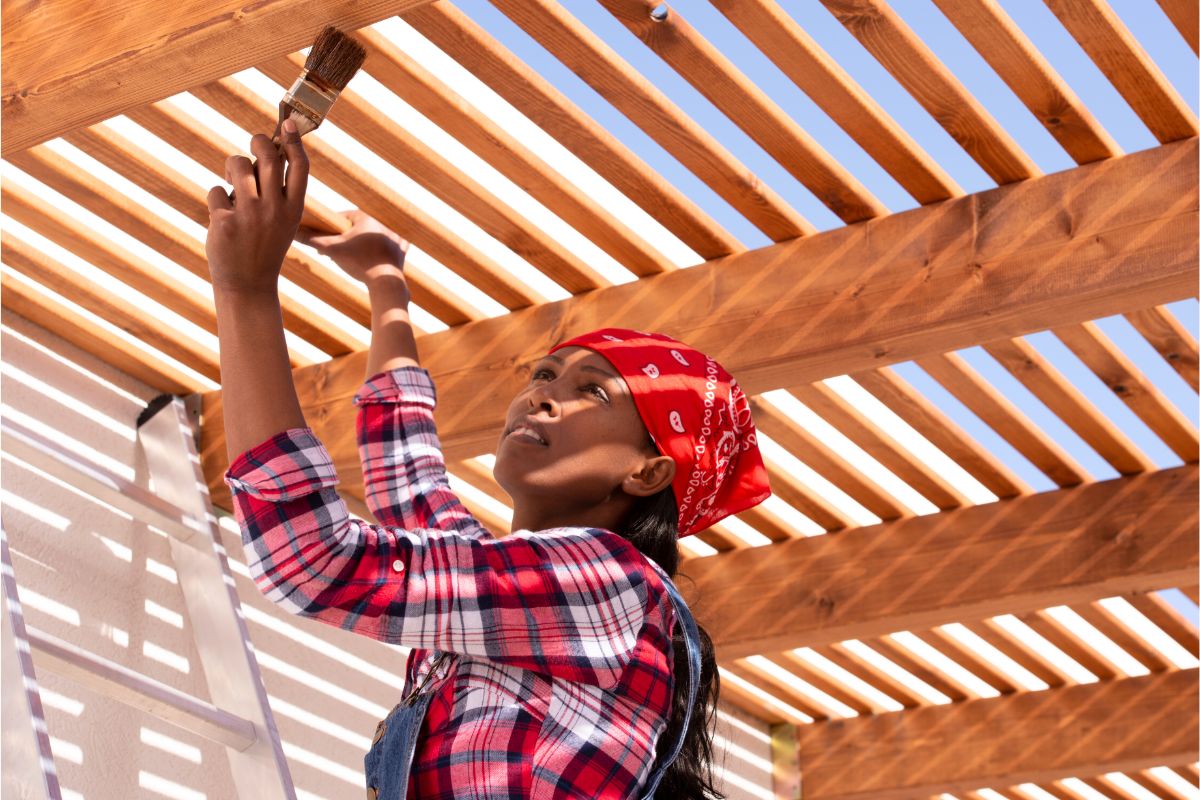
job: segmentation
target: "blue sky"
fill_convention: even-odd
[[[668,4],[746,73],[893,212],[915,207],[913,199],[706,0],[680,0]],[[563,4],[821,230],[843,224],[744,133],[594,0],[564,0]],[[485,0],[459,0],[457,5],[613,133],[749,247],[765,246],[770,241],[590,88]],[[782,5],[804,28],[968,193],[993,188],[995,184],[817,0],[783,0]],[[942,14],[930,0],[893,0],[891,6],[1047,174],[1075,167],[1074,162]],[[1125,152],[1154,148],[1158,142],[1041,0],[1000,0],[1002,6]],[[1197,111],[1198,74],[1196,57],[1156,3],[1145,0],[1109,0],[1110,4],[1192,109]],[[1141,448],[1160,469],[1178,465],[1181,461],[1053,335],[1041,332],[1028,340]],[[1030,416],[1032,420],[1098,479],[1117,477],[1113,469],[979,347],[961,352],[967,360]],[[1047,478],[913,364],[898,365],[901,374],[1038,491],[1055,488]],[[1100,320],[1098,325],[1196,425],[1197,396],[1121,316]],[[1168,306],[1195,338],[1198,324],[1197,301],[1190,299]],[[1176,590],[1163,595],[1195,623],[1198,608]]]

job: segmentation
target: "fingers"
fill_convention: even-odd
[[[232,210],[233,207],[228,194],[221,186],[214,186],[210,190],[207,196],[207,202],[210,215],[215,211],[220,210]]]
[[[233,155],[226,160],[226,179],[233,187],[240,200],[246,202],[251,199],[255,199],[259,197],[258,189],[252,165],[248,158],[238,155]]]
[[[257,160],[256,164],[260,186],[260,196],[265,199],[276,200],[283,197],[283,166],[280,154],[273,142],[265,135],[260,133],[253,136],[250,145],[250,150]]]
[[[300,226],[297,231],[295,239],[299,243],[313,247],[319,251],[343,240],[343,236],[339,234],[327,234],[316,229],[305,226]]]
[[[309,172],[309,161],[299,133],[292,119],[286,119],[281,126],[281,136],[283,153],[287,161],[287,167],[285,185],[285,196],[288,203],[299,214],[303,207]]]

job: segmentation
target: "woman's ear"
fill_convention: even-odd
[[[676,464],[670,456],[655,456],[645,460],[639,469],[625,478],[622,484],[622,489],[628,494],[635,496],[648,496],[656,494],[663,489],[672,484],[676,471]]]

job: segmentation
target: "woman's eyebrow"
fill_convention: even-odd
[[[578,368],[582,371],[588,371],[596,373],[616,382],[624,390],[623,382],[618,375],[598,367],[584,364]],[[563,359],[553,354],[547,354],[540,359],[538,363],[549,360],[561,365],[565,363]]]

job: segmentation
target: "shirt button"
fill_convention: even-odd
[[[392,562],[392,569],[396,572],[403,572],[405,568],[404,562],[402,560],[398,559]]]

